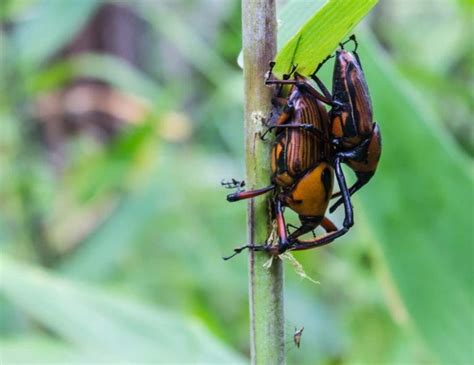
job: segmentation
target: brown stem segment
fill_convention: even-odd
[[[243,53],[245,90],[246,181],[250,190],[269,185],[270,179],[270,155],[271,143],[261,141],[260,136],[265,129],[263,124],[270,111],[272,90],[265,85],[265,74],[276,53],[276,21],[275,0],[242,0]],[[269,270],[262,266],[271,257],[265,252],[249,251],[249,293],[251,328],[251,356],[252,364],[284,364],[284,322],[283,299],[283,270],[281,260],[275,258]],[[272,225],[269,210],[269,196],[266,195],[249,201],[248,210],[248,244],[263,245],[270,234]]]

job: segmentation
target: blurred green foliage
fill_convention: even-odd
[[[0,355],[3,363],[92,362],[184,362],[245,363],[248,355],[248,318],[246,261],[244,254],[226,263],[219,258],[245,241],[245,204],[228,205],[219,180],[243,175],[242,80],[236,61],[240,46],[240,11],[238,1],[203,0],[115,3],[130,10],[144,25],[146,45],[138,65],[111,54],[89,51],[65,56],[64,49],[103,7],[102,1],[13,0],[2,3],[0,42],[0,242],[2,249],[0,295]],[[427,363],[462,364],[473,362],[473,222],[472,159],[473,65],[472,1],[397,2],[389,0],[380,2],[364,26],[356,30],[361,46],[361,56],[383,137],[383,157],[374,180],[354,199],[356,226],[346,236],[327,248],[295,255],[318,285],[303,280],[287,265],[285,296],[289,364]],[[81,125],[78,133],[60,136],[61,148],[53,151],[44,136],[44,128],[53,118],[43,117],[41,101],[65,91],[79,78],[99,81],[114,90],[114,97],[124,96],[137,117],[121,125],[111,138],[103,139]],[[280,8],[281,38],[290,37],[301,23],[301,9],[308,9],[304,0],[294,0]],[[293,330],[305,326],[299,350],[292,345]],[[323,67],[323,77],[330,85],[330,66]]]

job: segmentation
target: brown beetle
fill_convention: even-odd
[[[330,132],[332,141],[336,146],[335,163],[344,162],[355,172],[357,180],[349,190],[351,196],[371,179],[376,170],[381,153],[381,136],[378,124],[373,122],[373,109],[368,88],[357,51],[358,44],[354,34],[345,43],[341,43],[341,49],[336,51],[333,75],[332,96],[318,77],[316,73],[328,58],[320,64],[311,77],[318,85],[325,97],[319,99],[327,103],[327,99],[332,99],[332,108],[329,113],[330,119]],[[355,44],[354,52],[350,52],[344,49],[344,44],[352,40]],[[330,209],[332,213],[344,200],[342,196]],[[340,192],[332,197],[341,196]]]
[[[336,167],[336,175],[340,189],[348,202],[345,206],[346,215],[343,226],[339,229],[328,219],[324,216],[332,193],[334,171],[331,164],[332,146],[330,139],[328,114],[320,100],[325,96],[320,94],[308,83],[307,79],[293,71],[295,80],[289,80],[287,76],[282,80],[275,79],[270,70],[266,81],[266,85],[292,85],[288,99],[274,98],[274,103],[283,108],[282,112],[272,119],[268,130],[276,130],[276,138],[272,151],[272,170],[271,185],[261,189],[249,191],[238,191],[227,196],[228,201],[236,201],[255,197],[270,191],[274,192],[273,202],[277,224],[279,243],[277,247],[268,245],[256,246],[247,245],[236,249],[234,254],[225,259],[229,259],[246,248],[279,254],[287,250],[299,250],[310,249],[330,243],[336,238],[346,233],[353,223],[353,216],[349,193],[341,169]],[[298,213],[302,225],[291,234],[287,235],[283,209],[284,205]],[[305,241],[299,239],[298,237],[313,230],[320,225],[329,233],[324,236]],[[224,183],[228,187],[238,187],[240,182]],[[325,102],[332,102],[328,98]]]

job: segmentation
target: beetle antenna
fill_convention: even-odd
[[[344,49],[344,45],[345,45],[350,42],[354,42],[355,47],[353,51],[354,52],[356,52],[358,47],[358,42],[356,38],[355,34],[352,34],[346,41],[339,43],[341,49]]]
[[[266,73],[265,76],[265,83],[272,77],[273,73],[272,74],[273,70],[274,66],[275,66],[275,62],[273,61],[269,63],[269,69]]]
[[[355,34],[352,34],[349,39],[349,40],[354,42],[355,47],[353,51],[354,52],[356,52],[358,48],[358,44],[359,45]]]
[[[297,64],[293,64],[288,75],[289,77],[294,73],[295,73],[296,70],[298,66]]]
[[[336,56],[333,54],[331,55],[330,53],[324,60],[319,63],[315,70],[310,76],[310,77],[316,75],[316,74],[328,60]]]

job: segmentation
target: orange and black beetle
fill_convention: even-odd
[[[333,75],[332,96],[318,77],[316,73],[325,61],[321,63],[311,77],[316,82],[323,93],[324,97],[319,99],[325,102],[328,99],[332,100],[332,108],[329,113],[330,119],[330,132],[332,141],[336,146],[335,163],[344,162],[355,172],[358,181],[348,190],[351,196],[369,181],[375,173],[381,153],[381,136],[378,124],[373,122],[373,110],[368,88],[357,51],[358,44],[354,34],[345,43],[351,41],[355,42],[355,49],[352,53],[344,49],[344,44],[341,44],[341,49],[336,51]],[[331,213],[343,202],[343,196],[330,208]],[[338,193],[332,197],[342,195]]]
[[[334,175],[332,164],[333,147],[330,137],[328,113],[319,99],[325,99],[308,82],[306,78],[293,71],[295,80],[288,80],[289,75],[282,80],[275,79],[270,70],[266,81],[266,85],[292,85],[288,99],[274,98],[274,103],[283,108],[271,122],[268,130],[276,130],[276,139],[271,152],[272,185],[261,189],[248,191],[238,191],[227,196],[228,201],[236,201],[255,197],[270,191],[275,192],[273,201],[279,240],[278,246],[265,245],[259,246],[248,245],[235,249],[235,253],[227,259],[247,248],[254,250],[267,251],[273,254],[279,254],[287,250],[303,250],[313,248],[327,244],[346,233],[353,224],[353,216],[349,193],[340,166],[336,166],[336,177],[345,202],[345,220],[342,228],[338,229],[325,215],[332,194]],[[302,226],[288,236],[283,211],[284,205],[298,213]],[[303,241],[297,237],[316,229],[320,224],[328,233],[321,237]],[[238,188],[243,185],[235,180],[230,183],[223,183],[230,188]],[[330,99],[324,100],[330,104]]]

